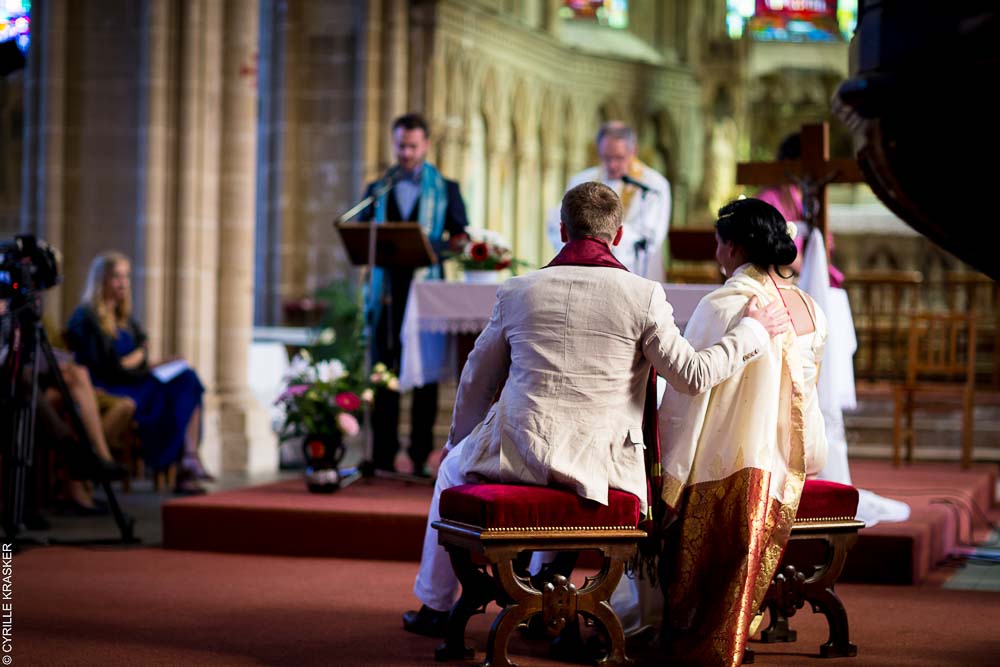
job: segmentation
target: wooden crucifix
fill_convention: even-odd
[[[827,239],[828,221],[828,200],[827,185],[831,183],[859,183],[865,181],[855,159],[829,159],[829,125],[825,123],[803,124],[801,131],[801,157],[797,160],[783,160],[772,162],[738,163],[737,168],[737,184],[765,186],[789,183],[799,186],[802,194],[804,221],[812,228],[818,228]]]

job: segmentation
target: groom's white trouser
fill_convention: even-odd
[[[422,552],[421,562],[414,586],[414,594],[425,606],[438,611],[449,611],[457,599],[460,585],[451,564],[450,559],[445,549],[439,545],[437,531],[431,524],[440,519],[439,502],[442,491],[466,483],[459,471],[464,440],[450,450],[440,465],[429,510]]]

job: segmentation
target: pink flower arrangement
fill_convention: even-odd
[[[396,383],[395,376],[382,365],[369,379],[361,373],[348,371],[343,363],[335,359],[316,361],[306,349],[293,359],[285,376],[285,387],[275,402],[280,411],[277,428],[280,441],[295,436],[328,433],[337,433],[350,438],[360,432],[360,426],[358,416],[365,401],[370,402],[374,394],[373,388],[378,386],[391,387]]]
[[[360,398],[352,392],[340,392],[335,398],[336,405],[337,405],[344,410],[351,412],[355,411],[360,407],[361,403]]]

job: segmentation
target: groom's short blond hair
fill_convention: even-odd
[[[567,191],[563,198],[560,213],[561,220],[565,227],[567,236],[572,240],[588,237],[595,237],[609,242],[613,240],[622,222],[623,211],[620,199],[614,190],[603,184],[595,181],[589,181],[581,184]]]

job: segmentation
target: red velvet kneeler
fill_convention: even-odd
[[[573,491],[557,488],[504,484],[466,484],[443,491],[440,498],[440,521],[434,522],[440,544],[448,550],[455,571],[462,585],[462,595],[451,611],[445,643],[436,650],[437,660],[469,659],[475,651],[464,643],[465,627],[472,614],[484,612],[486,604],[495,600],[504,608],[492,625],[486,651],[486,663],[494,667],[512,664],[507,657],[507,646],[510,634],[520,622],[541,613],[546,629],[556,634],[580,613],[603,625],[609,638],[609,652],[604,665],[627,665],[623,627],[608,602],[624,570],[625,562],[636,552],[638,541],[647,535],[637,528],[640,518],[639,498],[625,492],[609,490],[608,506],[578,497]],[[544,550],[567,551],[597,550],[604,556],[600,571],[580,589],[559,574],[539,591],[529,578],[515,568],[514,561],[523,552]],[[492,576],[483,571],[488,567]]]
[[[796,516],[796,522],[811,520],[853,520],[856,516],[859,497],[858,491],[855,487],[830,481],[814,479],[807,479],[805,483]]]
[[[583,498],[568,490],[548,487],[507,484],[466,484],[442,491],[440,502],[440,516],[444,519],[487,529],[560,529],[594,527],[635,528],[639,521],[640,501],[632,494],[617,490],[609,490],[607,506]]]

